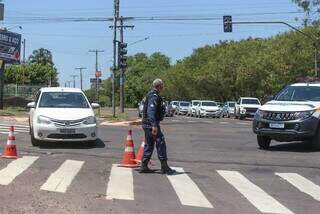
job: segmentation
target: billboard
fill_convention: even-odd
[[[16,33],[11,32],[6,30],[0,29],[0,60],[2,60],[6,62],[12,64],[21,62],[20,61],[21,39],[21,35]]]

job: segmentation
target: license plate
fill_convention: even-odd
[[[60,129],[60,133],[65,134],[74,134],[75,133],[75,129]]]
[[[284,123],[270,123],[269,126],[271,128],[279,129],[283,129],[285,127]]]

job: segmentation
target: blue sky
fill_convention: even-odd
[[[302,17],[303,13],[298,13],[298,8],[289,0],[235,0],[229,1],[221,0],[120,0],[120,14],[124,16],[140,17],[165,16],[204,16],[217,17],[217,20],[205,21],[133,21],[129,23],[135,25],[134,29],[125,31],[125,41],[131,43],[146,37],[151,37],[147,40],[128,47],[128,54],[132,55],[138,52],[144,52],[148,54],[159,51],[169,56],[172,63],[191,54],[194,49],[209,44],[214,44],[222,40],[237,40],[249,37],[268,37],[288,30],[286,26],[276,25],[238,25],[233,27],[233,33],[223,33],[222,22],[222,16],[228,14],[233,15],[233,21],[285,21],[295,26],[301,26],[301,21],[296,21],[295,17]],[[59,73],[59,81],[61,85],[72,79],[71,75],[78,74],[74,67],[84,66],[88,68],[84,73],[84,87],[89,88],[89,79],[94,77],[95,63],[95,54],[87,52],[91,49],[101,49],[106,51],[99,56],[99,67],[103,73],[103,79],[110,75],[109,69],[112,64],[112,31],[107,27],[113,23],[105,22],[49,22],[29,21],[34,17],[61,17],[65,18],[70,17],[82,18],[93,17],[111,17],[113,13],[113,0],[92,0],[88,1],[80,0],[30,0],[26,1],[16,0],[4,0],[5,6],[5,20],[0,24],[4,27],[13,27],[21,24],[23,30],[16,28],[12,31],[20,32],[26,40],[27,56],[31,55],[32,50],[43,47],[52,51],[55,63]]]

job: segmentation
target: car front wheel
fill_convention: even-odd
[[[33,130],[31,130],[31,142],[32,146],[39,146],[40,145],[40,141],[36,139],[35,139]]]
[[[257,141],[260,149],[266,150],[269,149],[271,140],[270,138],[265,136],[257,135]]]

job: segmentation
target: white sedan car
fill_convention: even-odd
[[[80,89],[72,88],[62,88],[59,87],[55,88],[43,88],[38,91],[35,102],[28,103],[28,108],[30,108],[30,113],[29,118],[31,141],[33,146],[38,146],[43,141],[61,141],[59,142],[74,141],[93,142],[97,140],[97,127],[96,118],[94,114],[93,108],[99,108],[99,104],[94,103],[90,104],[84,93]]]

